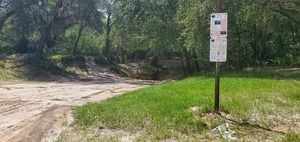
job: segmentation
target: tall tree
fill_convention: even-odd
[[[103,49],[103,53],[106,58],[110,60],[108,57],[110,53],[111,45],[111,33],[112,27],[115,23],[113,21],[114,13],[114,9],[113,7],[117,1],[118,0],[101,0],[100,8],[104,13],[104,14],[106,17],[106,34],[105,45]]]
[[[149,56],[155,56],[162,55],[164,50],[165,51],[169,49],[175,48],[175,43],[177,34],[177,30],[176,25],[173,19],[177,9],[177,1],[172,0],[150,1],[137,0],[131,1],[120,1],[118,6],[124,10],[117,16],[122,18],[122,22],[120,27],[124,27],[128,28],[128,33],[132,33],[131,38],[135,41],[131,41],[137,44],[133,45],[138,49],[145,49],[146,52],[148,52]]]
[[[185,59],[187,67],[187,72],[190,73],[197,71],[199,71],[201,66],[203,67],[208,64],[208,57],[209,51],[207,47],[209,47],[209,16],[213,11],[214,5],[211,1],[207,0],[197,0],[191,1],[179,0],[179,9],[176,15],[176,21],[180,30],[180,35],[178,39],[182,43],[180,48],[182,52],[183,58]]]
[[[40,24],[40,31],[41,35],[37,47],[37,53],[41,54],[46,44],[48,48],[53,47],[55,39],[68,28],[76,24],[81,24],[84,28],[86,22],[97,30],[101,31],[100,27],[102,25],[100,20],[101,16],[96,6],[96,0],[91,0],[87,1],[81,0],[59,0],[55,1],[41,0],[37,6],[38,11],[40,11],[38,15],[39,18],[38,21]],[[76,46],[74,46],[74,54],[76,51]],[[96,22],[100,22],[98,24],[99,26],[96,25]],[[80,38],[80,35],[76,36]],[[78,32],[79,34],[82,32]]]
[[[82,0],[78,0],[76,1],[77,5],[74,9],[75,13],[76,24],[78,24],[79,25],[78,32],[71,54],[76,57],[78,45],[82,32],[87,25],[90,28],[94,29],[99,32],[102,32],[102,28],[103,24],[101,20],[102,16],[101,12],[98,9],[97,4],[97,0],[88,0],[90,1]]]
[[[0,31],[1,31],[5,23],[9,18],[18,13],[21,13],[24,9],[37,2],[37,0],[1,0],[0,3]]]

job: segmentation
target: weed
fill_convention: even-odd
[[[282,141],[287,142],[299,142],[300,140],[300,135],[293,132],[288,132],[290,133],[287,133],[284,140]]]
[[[63,58],[69,58],[72,56],[68,55],[53,55],[47,58],[49,58],[50,59],[59,61]]]
[[[100,94],[104,92],[105,91],[99,91],[90,95],[81,97],[83,99],[87,99],[92,97],[93,96],[99,95]]]
[[[5,87],[1,87],[0,85],[0,88],[7,90],[11,90],[11,88]]]
[[[5,66],[5,61],[1,60],[0,61],[0,68],[4,68]]]

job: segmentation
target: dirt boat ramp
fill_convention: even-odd
[[[106,74],[97,78],[97,80],[83,81],[59,82],[34,82],[14,84],[3,82],[0,83],[0,142],[15,142],[20,141],[29,142],[54,141],[59,137],[60,133],[64,130],[73,122],[72,111],[76,106],[80,106],[84,104],[101,101],[121,94],[130,91],[144,87],[156,83],[153,81],[146,81],[131,79],[127,79],[119,77],[113,74]]]

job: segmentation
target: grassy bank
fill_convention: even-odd
[[[96,126],[100,128],[119,129],[138,134],[134,140],[196,140],[210,140],[219,139],[212,136],[210,130],[216,126],[225,122],[230,123],[232,128],[236,131],[236,136],[241,140],[247,140],[255,138],[262,140],[282,140],[299,139],[299,135],[295,134],[299,128],[300,116],[300,82],[293,79],[283,79],[291,77],[290,75],[284,76],[276,74],[252,73],[243,72],[241,73],[223,74],[221,81],[221,115],[211,113],[214,103],[214,78],[209,76],[192,77],[182,80],[158,85],[132,92],[127,93],[121,96],[110,99],[104,102],[93,104],[89,104],[78,108],[75,112],[75,119],[77,124],[86,128]]]

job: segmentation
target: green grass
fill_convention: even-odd
[[[47,58],[50,58],[48,59],[57,60],[61,60],[63,58],[71,58],[71,56],[69,55],[53,55]]]
[[[130,92],[118,97],[113,98],[103,102],[85,105],[76,109],[75,114],[76,123],[82,126],[87,127],[94,125],[98,125],[108,127],[112,129],[123,129],[127,131],[134,132],[141,130],[145,131],[142,137],[158,140],[172,138],[179,138],[180,135],[186,135],[191,136],[207,132],[207,131],[226,120],[222,120],[218,121],[205,119],[205,114],[213,110],[214,104],[214,78],[207,76],[202,76],[198,77],[193,77],[178,81],[154,86],[136,91]],[[291,126],[300,119],[294,119],[292,114],[300,114],[300,82],[296,80],[289,80],[279,79],[276,76],[272,78],[268,73],[265,75],[249,73],[245,73],[224,74],[221,80],[221,103],[220,110],[230,115],[234,121],[242,124],[250,123],[242,126],[253,128],[262,127],[268,129],[277,126]],[[194,106],[198,106],[200,111],[194,112],[188,110]],[[290,121],[296,121],[291,124]],[[244,135],[241,131],[240,135]]]
[[[291,132],[289,133],[288,133],[283,141],[286,142],[299,142],[300,140],[300,135],[296,135],[298,134]]]
[[[12,69],[0,68],[0,82],[1,80],[6,81],[12,81],[18,79],[19,73],[11,70]],[[0,84],[2,84],[1,82]]]

